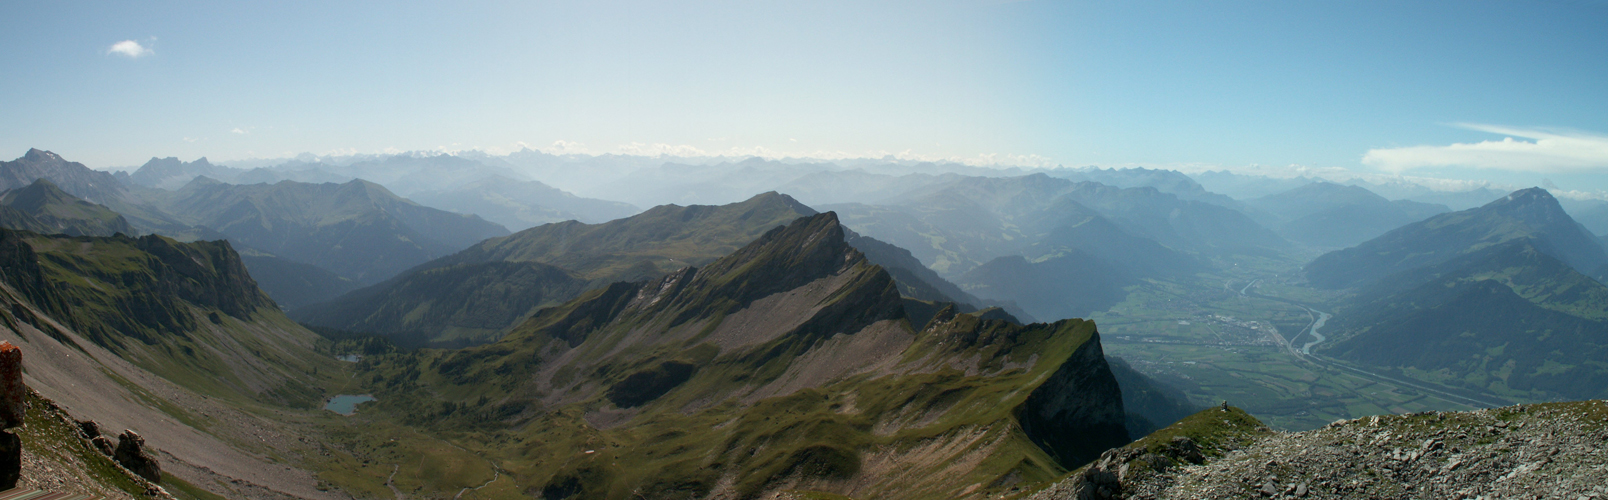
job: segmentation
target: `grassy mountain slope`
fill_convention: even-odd
[[[1540,188],[1520,190],[1479,208],[1444,214],[1399,228],[1354,247],[1325,254],[1306,266],[1307,277],[1315,286],[1341,288],[1365,284],[1391,274],[1443,263],[1465,254],[1514,240],[1527,239],[1537,248],[1584,273],[1590,273],[1608,264],[1608,254],[1600,243],[1562,210],[1555,198]]]
[[[285,181],[275,184],[231,185],[199,177],[160,203],[169,213],[182,214],[188,223],[214,228],[236,244],[298,262],[312,264],[361,284],[381,281],[411,267],[477,243],[483,239],[508,234],[504,228],[474,217],[428,208],[399,197],[376,184],[359,180],[341,184],[310,184]]]
[[[783,195],[768,192],[741,203],[722,206],[661,206],[628,218],[595,225],[571,221],[535,227],[506,237],[487,240],[455,254],[426,263],[397,278],[293,313],[298,320],[325,327],[377,333],[418,335],[437,340],[467,336],[482,340],[494,339],[496,333],[525,318],[535,307],[565,302],[583,290],[613,282],[654,278],[690,265],[702,265],[739,248],[770,229],[814,211]],[[496,294],[473,294],[443,299],[434,286],[453,288],[471,285],[499,290]],[[509,282],[496,279],[500,272],[512,272]],[[528,263],[534,265],[508,266],[503,263]]]
[[[1608,396],[1608,369],[1596,361],[1608,352],[1608,288],[1543,252],[1526,240],[1516,240],[1424,269],[1395,275],[1362,292],[1336,316],[1336,342],[1324,352],[1346,359],[1382,367],[1406,369],[1441,382],[1523,399],[1562,397],[1591,398]]]
[[[630,216],[641,211],[636,207],[625,203],[581,197],[552,187],[538,181],[520,181],[500,176],[492,176],[484,179],[450,189],[423,191],[413,194],[410,198],[425,205],[461,213],[475,214],[516,231],[543,224],[572,220],[595,224]]]
[[[457,351],[424,351],[366,359],[361,365],[379,400],[374,410],[402,420],[457,432],[454,443],[495,459],[522,491],[547,498],[648,498],[753,497],[772,492],[808,490],[862,498],[979,498],[996,496],[1023,482],[1045,481],[1125,440],[1121,397],[1105,361],[1092,323],[1075,320],[1025,326],[944,310],[919,330],[908,325],[893,279],[846,243],[834,214],[810,216],[769,232],[729,256],[652,281],[614,284],[538,314],[496,343]]]
[[[23,348],[27,384],[45,397],[71,408],[74,418],[97,420],[108,430],[136,429],[159,454],[166,475],[162,485],[177,493],[197,488],[230,498],[268,498],[286,494],[310,498],[330,498],[299,463],[317,452],[293,436],[307,435],[308,429],[292,432],[280,418],[286,409],[311,407],[320,401],[321,389],[339,370],[338,361],[314,351],[317,336],[287,320],[257,288],[226,242],[180,243],[160,237],[67,237],[0,231],[0,337]],[[217,498],[184,492],[183,498]]]
[[[74,236],[110,236],[117,233],[132,234],[134,230],[125,218],[104,206],[79,199],[63,191],[48,179],[42,178],[27,186],[0,193],[0,203],[28,214],[49,230],[43,232],[48,234],[59,233]]]
[[[27,212],[0,204],[0,228],[34,232],[44,234],[54,233],[53,227],[37,219]]]
[[[183,384],[187,382],[211,393],[256,394],[274,392],[287,399],[306,398],[308,389],[295,370],[309,366],[292,351],[280,351],[281,356],[262,360],[264,349],[276,339],[246,337],[223,339],[217,335],[249,335],[241,327],[265,322],[283,327],[285,319],[259,289],[227,242],[179,243],[159,236],[98,238],[35,235],[0,231],[0,244],[6,247],[8,285],[26,297],[32,305],[96,345],[136,361],[141,367]],[[299,327],[274,335],[289,344],[307,344],[313,337]]]

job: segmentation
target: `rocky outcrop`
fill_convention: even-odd
[[[119,444],[114,452],[113,457],[119,464],[143,478],[153,482],[160,482],[162,475],[158,461],[146,449],[144,439],[132,430],[125,430],[119,437]]]
[[[1064,466],[1071,468],[1096,457],[1101,451],[1128,443],[1130,439],[1125,426],[1126,416],[1119,387],[1107,364],[1097,333],[1091,339],[1078,348],[1051,378],[1038,387],[1019,410],[1018,417],[1024,432]]]
[[[83,439],[90,443],[91,446],[108,457],[114,456],[116,447],[109,438],[103,435],[100,430],[100,426],[97,422],[90,420],[76,422],[78,428]]]

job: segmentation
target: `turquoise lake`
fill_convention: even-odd
[[[355,414],[355,406],[363,402],[376,401],[371,395],[364,394],[362,395],[339,395],[335,396],[328,401],[324,408],[331,411],[348,416]]]

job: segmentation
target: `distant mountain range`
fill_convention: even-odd
[[[580,197],[536,181],[520,181],[500,176],[493,176],[449,189],[422,191],[413,194],[410,198],[424,205],[460,213],[477,215],[516,231],[543,224],[573,220],[595,224],[634,215],[642,210],[630,204]]]
[[[122,200],[126,189],[112,174],[91,169],[78,162],[69,162],[52,152],[30,149],[23,157],[7,162],[0,162],[0,192],[30,186],[40,179],[46,179],[64,191],[84,200],[101,205],[110,205]]]
[[[215,229],[237,244],[276,256],[317,266],[360,284],[379,282],[408,268],[472,245],[486,238],[509,234],[505,228],[473,216],[457,214],[421,206],[395,195],[379,185],[364,181],[351,181],[344,184],[312,184],[284,181],[274,184],[231,185],[201,177],[158,202],[163,209],[186,222]]]
[[[1174,276],[1200,269],[1196,254],[1275,251],[1289,244],[1235,209],[1199,201],[1187,201],[1149,187],[1123,189],[1092,182],[1077,182],[1039,174],[1008,178],[940,176],[936,181],[910,190],[880,205],[846,204],[821,207],[838,212],[855,231],[911,250],[922,262],[980,298],[1015,304],[1034,318],[1080,317],[1106,308],[1125,297],[1123,289],[1140,279]]]
[[[1263,222],[1288,240],[1314,246],[1338,248],[1349,247],[1381,235],[1388,231],[1451,210],[1443,205],[1435,205],[1405,200],[1390,201],[1360,186],[1349,186],[1326,182],[1315,182],[1292,190],[1246,201],[1247,205],[1258,209],[1258,214],[1263,214]]]
[[[389,190],[430,207],[479,216],[516,230],[550,222],[573,220],[595,223],[631,215],[641,210],[629,204],[579,197],[537,181],[519,180],[510,167],[449,155],[397,155],[350,162],[290,161],[267,167],[240,169],[212,164],[205,158],[185,163],[175,158],[153,158],[131,174],[124,175],[129,183],[144,187],[176,191],[200,176],[232,184],[271,184],[287,180],[309,183],[344,183],[360,179],[385,186]]]

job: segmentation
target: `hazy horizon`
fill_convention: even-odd
[[[588,154],[823,158],[900,158],[996,166],[1138,166],[1208,170],[1342,169],[1364,175],[1398,175],[1608,191],[1608,89],[1607,5],[1597,2],[1306,5],[1247,2],[1220,4],[953,1],[941,3],[663,4],[634,2],[524,5],[350,5],[300,4],[10,5],[0,10],[23,22],[0,36],[11,48],[0,59],[15,75],[0,86],[17,98],[0,105],[11,119],[0,127],[0,150],[46,149],[99,168],[135,166],[152,157],[238,159],[288,157],[302,152],[515,151],[522,147]]]

